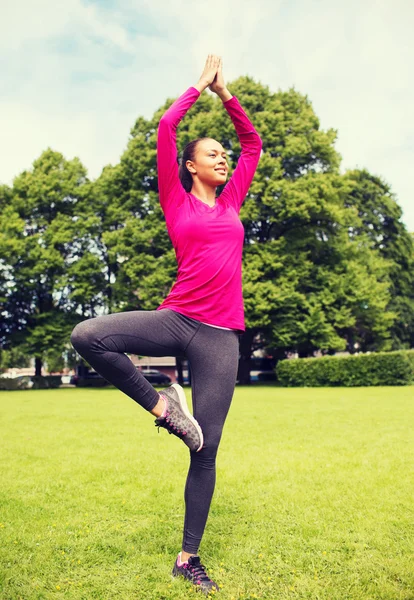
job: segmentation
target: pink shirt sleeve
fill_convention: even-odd
[[[262,146],[262,141],[258,133],[242,108],[236,96],[233,96],[230,100],[226,101],[224,105],[235,127],[241,146],[241,154],[238,160],[237,165],[231,177],[227,183],[220,197],[227,200],[235,209],[238,214],[253,179],[260,158]]]
[[[185,193],[178,174],[179,168],[177,160],[176,133],[178,125],[187,112],[200,96],[200,92],[195,87],[191,87],[171,105],[160,119],[157,136],[157,165],[159,198],[167,223],[174,217],[175,211]]]

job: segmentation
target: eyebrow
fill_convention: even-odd
[[[207,152],[210,151],[219,152],[218,150],[214,149],[208,149]],[[227,152],[225,151],[223,151],[222,154],[227,154]]]

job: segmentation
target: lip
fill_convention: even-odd
[[[227,171],[224,169],[214,169],[218,172],[223,172],[221,173],[226,174]]]

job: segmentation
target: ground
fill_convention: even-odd
[[[272,386],[237,387],[219,451],[216,490],[199,556],[222,588],[221,600],[241,599],[413,600],[414,596],[414,387],[286,389]],[[188,450],[180,440],[154,428],[153,417],[115,388],[95,389],[32,390],[0,393],[0,450],[1,472],[0,503],[0,600],[70,599],[177,600],[193,597],[187,581],[171,579],[170,573],[181,542],[184,509],[183,490],[188,464]]]

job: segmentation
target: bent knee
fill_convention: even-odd
[[[83,349],[91,346],[96,339],[96,334],[94,330],[94,324],[90,322],[95,320],[93,318],[81,322],[76,325],[72,331],[70,338],[70,341],[73,347],[77,350]]]
[[[208,468],[213,469],[215,466],[216,460],[219,444],[220,439],[216,440],[210,439],[204,439],[204,444],[201,450],[192,454],[192,460],[196,461],[202,468]]]

